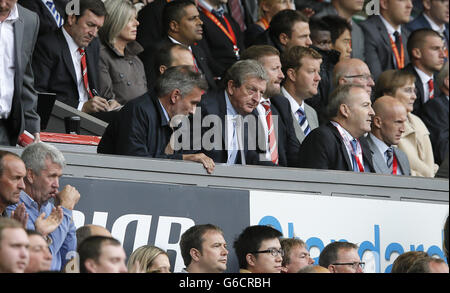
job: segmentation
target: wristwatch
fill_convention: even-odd
[[[52,238],[48,235],[43,237],[47,243],[49,247],[53,242]]]

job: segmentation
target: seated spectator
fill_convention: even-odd
[[[26,230],[29,242],[29,254],[30,256],[28,265],[25,270],[25,273],[33,273],[47,271],[51,271],[52,255],[50,251],[48,244],[40,233],[36,231],[32,230]]]
[[[300,12],[291,10],[282,10],[273,17],[267,30],[258,36],[251,45],[270,45],[275,47],[282,53],[291,47],[296,46],[309,47],[312,43],[310,38],[309,19]]]
[[[66,13],[66,6],[69,4],[70,0],[47,0],[43,1],[29,0],[18,0],[18,4],[36,13],[39,17],[39,37],[49,32],[54,32],[63,25]]]
[[[80,198],[79,192],[72,186],[66,185],[63,190],[59,191],[59,179],[62,175],[65,159],[61,152],[53,146],[41,142],[28,145],[23,151],[21,156],[26,166],[25,188],[20,194],[20,202],[25,204],[26,211],[29,217],[26,225],[27,229],[39,231],[45,238],[49,244],[49,247],[52,254],[52,264],[51,269],[58,271],[62,269],[69,257],[69,252],[76,250],[76,237],[75,233],[76,229],[72,219],[73,215],[73,210]],[[16,208],[16,204],[7,208],[8,213],[12,213]],[[48,200],[54,198],[54,204]]]
[[[234,242],[234,248],[237,256],[240,269],[240,273],[281,273],[282,269],[282,263],[284,252],[280,243],[281,232],[269,226],[258,225],[246,227]]]
[[[0,218],[4,217],[8,217],[6,210],[8,206],[16,204],[19,202],[20,193],[25,189],[25,185],[23,179],[26,175],[26,169],[25,165],[20,157],[16,154],[8,151],[0,150]],[[14,218],[23,224],[24,221],[19,218]],[[21,205],[21,209],[25,209],[23,205]],[[18,216],[18,209],[15,215]]]
[[[330,120],[327,124],[321,125],[310,133],[303,142],[300,151],[300,167],[307,168],[337,170],[360,172],[374,172],[371,153],[369,148],[364,140],[359,140],[360,137],[371,131],[371,123],[374,113],[371,104],[370,98],[364,87],[360,85],[341,85],[332,94],[326,112],[327,116]]]
[[[310,31],[310,36],[312,43],[313,46],[320,49],[321,50],[326,51],[330,51],[332,46],[332,42],[330,28],[329,28],[327,23],[326,23],[321,19],[315,18],[315,17],[310,19],[309,23]]]
[[[375,84],[373,76],[366,63],[358,59],[346,59],[336,64],[334,68],[333,75],[333,85],[336,89],[337,85],[350,84],[362,85],[370,97],[372,94],[372,89]]]
[[[23,273],[28,265],[30,257],[29,252],[29,242],[28,237],[21,223],[15,220],[3,217],[0,217],[0,273]]]
[[[164,43],[156,52],[154,57],[155,59],[153,71],[155,72],[157,77],[161,76],[167,69],[172,67],[185,65],[194,67],[193,57],[191,51],[185,46],[180,44],[172,43]]]
[[[327,269],[321,266],[315,265],[317,266],[312,265],[308,265],[308,266],[302,268],[296,273],[329,273],[331,272]]]
[[[76,231],[77,243],[77,247],[87,238],[93,236],[99,236],[112,237],[111,233],[105,228],[101,226],[97,225],[89,224],[90,225],[86,225],[79,227]]]
[[[444,273],[448,274],[449,272],[449,268],[448,266],[443,259],[435,258],[427,256],[427,257],[420,258],[415,261],[411,266],[406,273]]]
[[[203,154],[183,154],[174,146],[173,127],[179,127],[181,120],[188,115],[194,113],[197,105],[201,100],[203,92],[207,90],[207,83],[201,74],[193,71],[191,66],[176,66],[168,69],[157,81],[154,93],[148,93],[126,104],[117,117],[107,127],[98,147],[99,153],[148,157],[179,159],[202,163],[210,174],[215,166],[213,160]]]
[[[411,251],[400,254],[396,259],[395,259],[392,265],[391,273],[406,273],[410,269],[414,262],[420,258],[427,258],[428,256],[429,255],[425,252],[421,251]]]
[[[303,268],[314,265],[314,260],[312,259],[304,241],[294,238],[285,238],[280,240],[282,250],[284,251],[282,266],[283,266],[282,271],[284,273],[297,273]]]
[[[434,162],[433,152],[429,136],[429,132],[425,125],[420,118],[412,114],[414,102],[416,99],[415,76],[406,71],[389,70],[381,74],[376,84],[375,96],[376,98],[383,95],[389,95],[397,99],[406,107],[407,113],[406,127],[398,146],[407,156],[410,164],[412,176],[434,177],[438,167]]]
[[[376,173],[398,175],[410,176],[410,168],[408,159],[405,153],[396,147],[399,143],[403,133],[405,132],[405,124],[407,120],[407,113],[403,104],[395,98],[388,96],[384,96],[379,98],[374,102],[373,107],[375,114],[372,121],[371,131],[368,136],[364,138],[368,144],[372,153],[373,162]]]
[[[171,273],[170,268],[170,264],[168,254],[163,250],[161,248],[149,245],[145,245],[135,250],[130,256],[127,264],[128,272],[132,272],[137,271],[148,273]]]
[[[360,258],[358,254],[358,245],[348,242],[343,242],[337,241],[329,244],[324,248],[320,254],[319,259],[319,265],[323,267],[328,269],[332,273],[365,273],[363,271],[365,263],[361,262]]]
[[[187,230],[181,235],[180,244],[180,249],[186,268],[182,270],[182,273],[222,273],[227,269],[228,253],[226,241],[224,239],[222,230],[218,227],[211,224],[207,224],[203,225],[197,225],[193,226]]]
[[[99,70],[99,87],[98,89],[100,96],[105,97],[109,100],[115,100],[122,105],[131,100],[148,92],[143,62],[136,56],[144,50],[135,40],[136,36],[136,30],[139,24],[136,18],[136,11],[133,5],[129,1],[117,0],[106,0],[105,5],[107,13],[104,24],[99,31],[99,36],[101,40]]]
[[[125,262],[126,258],[126,254],[119,241],[111,237],[97,236],[91,236],[84,240],[77,249],[80,259],[80,273],[127,273],[127,268]]]
[[[436,79],[436,87],[440,89],[441,95],[435,98],[430,100],[424,104],[422,112],[422,119],[430,133],[430,138],[432,145],[435,162],[439,165],[443,162],[445,157],[449,150],[449,63],[447,62],[442,68]]]
[[[350,59],[352,54],[352,35],[351,37],[352,26],[344,19],[338,16],[329,15],[331,16],[324,16],[321,20],[328,25],[331,36],[331,49],[338,51],[340,54],[340,60]]]
[[[412,113],[422,118],[423,105],[428,101],[441,95],[440,90],[436,83],[436,74],[443,68],[445,57],[442,37],[436,32],[430,29],[421,29],[413,32],[408,40],[408,52],[412,61],[403,69],[415,76],[415,84],[417,91],[417,98],[415,101]]]

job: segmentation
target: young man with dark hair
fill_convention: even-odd
[[[80,260],[80,273],[127,273],[127,267],[125,263],[126,258],[126,254],[119,241],[111,237],[97,236],[91,236],[84,240],[77,249]]]

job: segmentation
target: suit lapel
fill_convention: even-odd
[[[19,87],[18,81],[19,82],[20,82],[20,78],[19,77],[21,72],[23,72],[23,67],[21,55],[21,51],[24,33],[24,22],[22,17],[22,13],[20,13],[20,9],[19,6],[17,6],[19,10],[19,16],[18,20],[14,22],[14,40],[15,62],[15,67],[16,65],[15,72],[15,85],[18,89]]]
[[[62,29],[57,30],[57,36],[62,46],[62,56],[65,64],[69,71],[74,83],[77,84],[76,74],[69,47],[63,33]]]
[[[382,173],[385,174],[389,174],[390,172],[381,153],[380,152],[370,136],[370,134],[367,138],[367,140],[368,144],[373,157],[373,162],[375,169],[375,171],[379,170],[381,174]]]
[[[294,130],[295,130],[296,136],[299,142],[302,143],[305,138],[305,135],[299,124],[295,115],[293,112],[291,112],[293,120]]]
[[[340,151],[341,151],[347,165],[347,169],[350,171],[353,171],[352,164],[349,157],[348,153],[342,138],[339,132],[335,126],[329,122],[328,125],[331,129],[334,135],[335,135],[339,142],[340,146]]]
[[[391,48],[391,44],[387,30],[380,17],[379,16],[375,16],[376,25],[379,31],[381,37],[386,47],[388,47],[390,50]]]

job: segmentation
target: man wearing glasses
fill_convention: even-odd
[[[332,273],[364,273],[363,269],[365,264],[364,262],[361,262],[358,252],[358,246],[355,244],[347,242],[332,242],[325,247],[322,251],[319,257],[319,265],[328,269]]]
[[[370,97],[372,93],[372,88],[375,84],[374,79],[366,63],[359,59],[354,58],[352,59],[346,59],[339,62],[336,65],[333,72],[333,84],[334,88],[344,84],[351,84],[362,85]]]
[[[237,254],[240,269],[240,273],[280,273],[282,269],[282,263],[284,252],[281,247],[279,238],[282,236],[281,232],[269,226],[258,225],[248,227],[240,234],[234,244],[235,253]]]
[[[294,238],[285,238],[280,240],[281,244],[284,253],[282,265],[283,265],[282,273],[298,273],[299,270],[307,266],[314,264],[314,259],[311,258],[310,254],[307,249],[305,242],[303,240]]]

